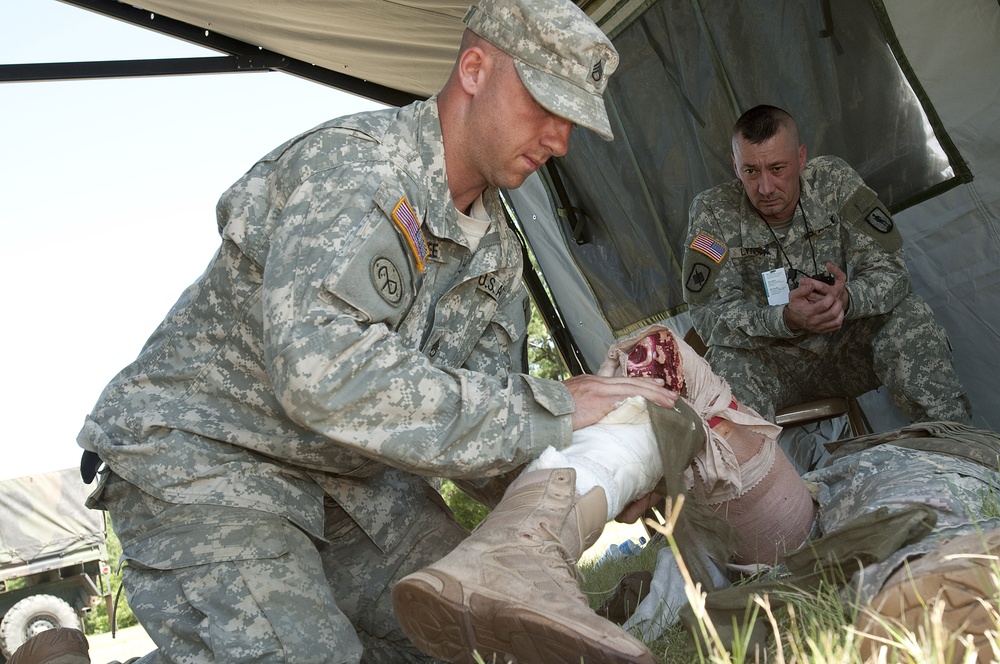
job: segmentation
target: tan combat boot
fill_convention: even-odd
[[[511,485],[500,504],[464,542],[442,560],[399,581],[393,589],[394,611],[403,629],[416,646],[428,654],[451,662],[474,663],[474,651],[487,662],[517,662],[521,664],[639,663],[650,664],[656,662],[646,646],[590,609],[576,582],[575,565],[582,552],[600,536],[608,516],[603,490],[598,488],[576,498],[576,474],[572,468],[526,472]]]
[[[943,602],[942,626],[953,634],[970,634],[980,663],[995,661],[987,633],[1000,631],[1000,617],[997,613],[1000,578],[1000,529],[982,533],[974,533],[953,539],[899,569],[887,580],[882,589],[873,599],[870,608],[860,612],[857,626],[865,634],[892,641],[891,632],[898,632],[900,624],[914,634],[933,632],[930,620],[931,608],[937,600]],[[866,659],[874,655],[883,642],[866,637],[861,643],[861,653]],[[943,661],[965,662],[963,645],[954,642],[952,651],[944,656]]]

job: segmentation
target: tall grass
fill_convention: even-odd
[[[648,646],[660,664],[747,664],[751,662],[838,664],[888,664],[894,662],[917,664],[973,663],[979,653],[970,635],[952,632],[947,626],[944,616],[947,606],[942,598],[928,598],[923,623],[912,628],[883,617],[876,618],[887,635],[879,638],[859,633],[856,627],[858,609],[845,603],[834,587],[826,586],[815,591],[782,593],[778,608],[772,608],[772,598],[756,596],[752,608],[771,633],[764,651],[749,647],[747,635],[738,632],[735,645],[724,643],[704,607],[705,593],[691,581],[671,530],[683,503],[681,499],[664,525],[647,520],[648,527],[664,534],[646,546],[649,551],[638,557],[597,560],[591,567],[582,569],[584,580],[583,589],[595,609],[613,592],[619,578],[636,569],[653,569],[658,550],[669,545],[685,579],[687,598],[693,610],[704,648],[700,651],[682,626],[676,625]],[[985,635],[993,654],[992,661],[999,661],[1000,606],[997,592],[982,601],[989,613],[994,628]],[[1000,589],[1000,564],[995,556],[989,556],[993,583]],[[861,645],[866,639],[869,656],[863,656]],[[999,504],[991,493],[983,499]]]

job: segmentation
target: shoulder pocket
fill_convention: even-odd
[[[870,236],[889,253],[894,253],[900,249],[903,243],[902,238],[889,212],[878,198],[874,191],[866,186],[860,186],[851,196],[839,212],[842,222],[849,226],[854,227]]]
[[[385,183],[379,187],[368,221],[344,255],[349,264],[324,280],[323,285],[326,290],[364,315],[366,323],[382,322],[394,331],[412,304],[421,267],[417,262],[409,239],[393,219],[393,212],[400,216],[399,205],[406,200],[404,195],[392,195]],[[422,241],[422,234],[418,224],[416,229]],[[413,213],[407,202],[407,211]]]

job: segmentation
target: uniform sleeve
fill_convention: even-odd
[[[265,354],[269,376],[281,405],[292,420],[361,455],[414,473],[461,478],[502,473],[536,456],[548,445],[564,446],[570,440],[572,400],[567,389],[559,383],[538,380],[513,371],[489,373],[479,370],[503,365],[500,359],[479,362],[474,369],[440,367],[393,330],[405,302],[394,304],[376,291],[377,279],[367,273],[379,258],[387,259],[400,273],[403,301],[413,293],[413,273],[402,268],[406,261],[384,242],[387,211],[372,201],[384,177],[365,181],[365,173],[338,173],[310,179],[289,200],[272,241],[264,276]],[[358,276],[343,288],[345,269],[358,270]],[[485,332],[496,335],[495,325]]]
[[[889,313],[910,293],[911,285],[902,247],[902,239],[894,221],[885,206],[879,201],[875,192],[862,183],[859,176],[859,185],[840,211],[846,257],[850,270],[847,288],[850,298],[850,304],[846,315],[846,319],[855,319]]]
[[[689,212],[689,232],[686,240],[683,273],[685,281],[684,292],[695,328],[707,345],[751,349],[769,345],[775,338],[791,338],[797,335],[788,329],[783,318],[784,306],[761,306],[753,302],[746,291],[747,286],[733,263],[729,251],[726,229],[739,229],[738,212],[716,202],[712,202],[703,194],[695,198]]]

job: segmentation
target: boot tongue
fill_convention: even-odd
[[[608,506],[604,490],[599,486],[593,488],[583,496],[579,496],[567,520],[567,528],[571,526],[570,520],[576,520],[575,525],[579,534],[578,542],[580,547],[579,551],[573,551],[574,542],[564,540],[570,554],[576,563],[582,553],[596,542],[602,533],[607,521],[607,514]]]

